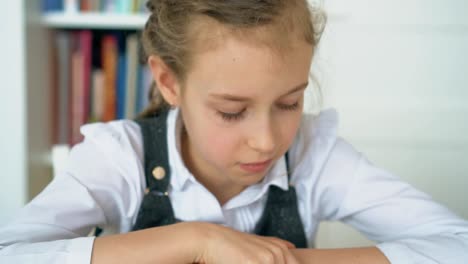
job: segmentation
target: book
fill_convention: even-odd
[[[147,0],[41,0],[41,6],[42,12],[53,12],[62,11],[66,13],[92,12],[117,13],[122,14],[143,13],[147,13],[146,4]]]
[[[104,91],[105,101],[104,108],[103,121],[110,121],[116,119],[116,74],[118,58],[118,46],[117,39],[112,35],[108,35],[103,37],[102,42],[101,52],[102,58],[102,67],[104,74]]]
[[[70,96],[71,72],[71,35],[65,31],[58,31],[55,35],[55,42],[56,48],[57,68],[55,72],[55,78],[57,81],[58,88],[57,103],[57,116],[56,120],[57,124],[55,126],[57,130],[57,137],[55,141],[56,144],[65,144],[69,142],[69,103],[71,95]]]
[[[117,11],[117,0],[102,0],[102,8],[101,10],[102,12],[113,13]]]
[[[138,75],[138,82],[137,109],[137,113],[140,113],[149,106],[149,97],[152,80],[152,76],[148,66],[146,65],[141,65],[139,66]]]
[[[148,98],[152,79],[152,75],[148,66],[143,64],[140,58],[141,48],[138,35],[133,32],[116,32],[83,30],[73,31],[57,30],[54,35],[54,44],[51,48],[52,72],[51,81],[52,101],[51,110],[53,117],[52,127],[54,132],[53,139],[54,144],[68,144],[73,145],[83,140],[79,127],[90,122],[106,122],[124,118],[133,119],[150,104]]]
[[[73,48],[71,59],[71,87],[70,110],[70,133],[69,144],[72,146],[79,142],[81,138],[80,137],[81,135],[79,130],[82,123],[83,103],[83,82],[84,84],[83,71],[84,66],[83,59],[83,54],[80,45],[80,38],[79,33],[75,32],[72,35],[72,40]]]
[[[91,2],[91,8],[92,12],[101,12],[102,10],[102,0],[94,0],[92,1]]]
[[[153,77],[150,69],[148,65],[145,64],[142,68],[143,76],[143,81],[142,86],[143,84],[142,101],[142,111],[150,105],[150,99],[152,95],[150,94],[151,90],[151,87],[154,81],[153,82]]]
[[[104,72],[100,69],[94,69],[92,75],[92,94],[90,120],[90,122],[95,122],[103,120],[104,112],[105,101],[104,84]]]
[[[131,0],[116,0],[116,12],[119,13],[125,14],[126,13],[130,13],[131,9]]]
[[[137,35],[133,34],[127,36],[126,50],[127,54],[126,90],[125,117],[130,119],[136,117],[137,83],[137,78],[139,62],[138,57],[139,52],[138,39]]]
[[[83,137],[80,132],[80,127],[89,121],[90,111],[91,81],[91,75],[92,67],[91,63],[92,51],[92,31],[84,30],[73,33],[74,45],[72,56],[72,62],[71,66],[72,70],[72,86],[71,111],[70,115],[71,121],[71,133],[70,144],[73,145],[82,141]]]
[[[43,0],[42,3],[42,11],[45,12],[62,11],[63,9],[63,0]]]
[[[92,1],[90,0],[80,0],[80,11],[83,12],[87,12],[92,11]]]
[[[80,4],[79,0],[63,0],[63,6],[64,12],[69,13],[77,13],[80,9]]]
[[[118,38],[119,52],[118,58],[117,77],[117,119],[121,119],[125,118],[126,94],[126,88],[127,84],[126,77],[127,67],[126,44],[126,40],[125,35],[120,34],[116,37]]]
[[[79,33],[80,42],[80,46],[83,56],[83,63],[82,67],[83,73],[83,85],[82,87],[83,91],[82,96],[83,94],[83,99],[81,103],[83,104],[82,115],[81,120],[82,124],[87,123],[90,115],[90,107],[91,85],[92,59],[92,32],[88,30],[84,30]]]
[[[49,35],[51,45],[49,47],[49,51],[50,69],[49,73],[50,89],[50,105],[49,109],[51,118],[51,121],[49,125],[51,133],[50,142],[53,144],[58,144],[58,137],[59,133],[58,129],[59,119],[58,121],[59,115],[59,106],[58,108],[59,100],[59,86],[58,82],[57,73],[59,67],[58,62],[58,55],[56,51],[57,49],[57,44],[55,40],[55,35],[52,31]]]

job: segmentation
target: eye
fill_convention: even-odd
[[[291,111],[297,110],[299,107],[299,101],[296,102],[296,103],[288,105],[286,104],[281,104],[277,106],[282,110]]]
[[[244,116],[244,114],[245,110],[243,110],[237,113],[229,113],[218,111],[217,112],[221,117],[224,121],[231,122],[241,120]]]

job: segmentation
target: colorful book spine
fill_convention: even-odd
[[[68,13],[87,12],[97,12],[116,13],[123,14],[140,13],[149,12],[146,8],[146,4],[147,0],[41,0],[42,10],[44,12],[50,12],[63,11]]]
[[[126,51],[127,53],[127,62],[126,85],[126,94],[125,117],[130,119],[135,117],[136,113],[137,88],[137,81],[138,63],[139,65],[138,58],[138,39],[136,35],[132,34],[127,37]]]
[[[121,119],[125,118],[125,114],[126,108],[125,110],[126,102],[126,82],[127,60],[126,55],[124,51],[120,52],[119,53],[118,61],[117,78],[117,119]]]
[[[83,97],[84,95],[83,102],[84,106],[83,113],[81,121],[83,124],[88,122],[90,114],[90,107],[91,85],[92,61],[92,32],[88,30],[80,31],[80,46],[82,50],[83,58]]]
[[[57,65],[57,69],[55,77],[58,87],[57,105],[57,124],[54,126],[58,129],[57,134],[56,144],[67,144],[69,141],[69,123],[70,125],[69,116],[69,107],[71,95],[70,96],[71,91],[70,87],[71,83],[71,36],[68,32],[60,31],[55,35]]]
[[[115,13],[117,10],[117,0],[103,0],[103,4],[102,9],[103,12],[111,13]]]
[[[59,83],[58,78],[56,78],[59,66],[58,63],[58,53],[54,51],[58,50],[58,46],[55,40],[55,33],[50,33],[51,44],[49,47],[50,73],[49,71],[50,91],[51,98],[50,106],[49,111],[50,109],[51,122],[49,126],[51,129],[51,133],[50,142],[53,144],[58,144],[59,128],[58,126],[59,122]]]
[[[63,0],[43,0],[42,3],[42,10],[43,12],[47,12],[62,11],[63,9]]]
[[[83,12],[88,12],[92,11],[92,0],[80,0],[80,11]]]
[[[97,122],[103,120],[104,114],[105,99],[104,84],[104,72],[100,69],[95,69],[92,74],[92,88],[91,107],[90,122]]]
[[[93,0],[95,1],[91,1],[91,4],[92,12],[101,12],[102,10],[102,0]]]
[[[142,112],[150,103],[150,92],[151,85],[153,81],[153,77],[149,67],[150,66],[144,65],[142,67],[142,84],[141,103],[141,107],[139,112]]]
[[[51,48],[52,71],[51,80],[52,103],[51,108],[53,122],[51,126],[54,133],[52,140],[54,144],[67,144],[74,145],[83,139],[79,129],[82,125],[91,122],[105,122],[123,118],[132,119],[149,105],[148,99],[150,84],[153,80],[148,65],[142,65],[139,59],[141,49],[137,34],[96,32],[85,30],[81,31],[57,31],[54,35],[54,44]]]
[[[71,106],[70,115],[70,119],[71,123],[70,128],[70,135],[71,135],[69,143],[72,146],[80,141],[80,133],[79,129],[82,124],[83,108],[84,108],[83,101],[84,97],[83,94],[84,74],[83,67],[84,63],[83,55],[80,44],[80,34],[75,32],[72,36],[74,45],[71,60],[72,77],[71,96],[72,94],[70,108]]]
[[[124,13],[129,13],[129,12],[131,8],[131,1],[129,0],[116,0],[116,12],[119,13],[126,14]]]
[[[104,83],[105,105],[103,119],[103,121],[110,121],[116,119],[116,74],[118,58],[118,44],[116,38],[110,35],[104,37],[102,41],[102,66],[104,74]]]
[[[77,13],[80,9],[80,4],[79,0],[62,0],[64,1],[63,4],[64,11],[67,13]]]

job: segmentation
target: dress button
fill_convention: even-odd
[[[153,169],[152,173],[155,179],[160,180],[162,180],[165,176],[165,171],[163,167],[158,166]]]

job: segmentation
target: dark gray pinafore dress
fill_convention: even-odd
[[[154,117],[136,120],[140,127],[143,138],[144,148],[144,167],[147,187],[147,191],[144,197],[134,226],[133,231],[149,228],[173,224],[181,221],[175,218],[171,202],[168,196],[168,190],[171,174],[169,164],[166,137],[167,130],[166,125],[168,110],[157,113]],[[268,197],[264,211],[260,219],[255,228],[254,233],[263,236],[271,236],[280,238],[288,241],[292,243],[298,248],[307,248],[307,242],[298,210],[295,188],[291,186],[285,191],[276,186],[270,186],[268,192]],[[287,159],[288,175],[288,182],[290,177],[288,160]],[[156,177],[163,171],[162,177]]]

